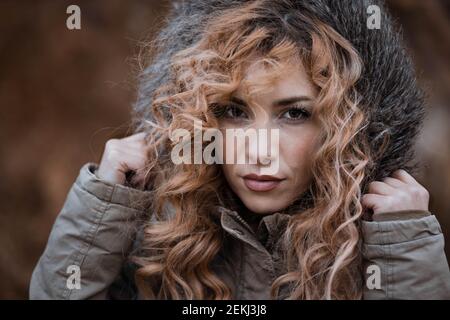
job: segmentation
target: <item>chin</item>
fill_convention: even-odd
[[[252,212],[256,214],[266,215],[267,214],[271,214],[275,212],[280,211],[287,207],[287,204],[285,204],[265,196],[266,197],[245,197],[241,198],[242,201],[247,208]]]

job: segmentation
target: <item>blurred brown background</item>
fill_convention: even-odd
[[[53,222],[63,204],[65,197],[81,166],[88,161],[99,162],[106,139],[126,135],[130,117],[130,109],[135,97],[135,86],[132,75],[133,57],[138,51],[139,40],[149,37],[162,23],[169,4],[161,0],[87,0],[83,1],[43,0],[0,0],[0,103],[1,107],[0,126],[0,298],[28,298],[28,285],[32,270],[44,248]],[[389,4],[403,29],[418,69],[421,82],[429,93],[429,116],[417,147],[425,167],[419,181],[431,192],[431,211],[437,215],[447,239],[447,252],[450,257],[450,0],[390,0]],[[82,30],[72,32],[66,28],[66,8],[71,4],[80,5],[82,13]]]

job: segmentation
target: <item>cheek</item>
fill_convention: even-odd
[[[224,175],[227,180],[232,176],[233,169],[233,165],[221,164],[221,168]]]
[[[285,141],[286,142],[281,144],[281,155],[283,158],[284,162],[294,175],[300,175],[304,176],[309,171],[311,164],[311,160],[315,151],[317,131],[315,130],[302,130],[302,128],[298,128],[297,130],[286,131],[281,141]]]
[[[238,181],[239,177],[237,175],[237,169],[236,165],[230,164],[221,164],[221,169],[226,181],[227,181],[229,185],[236,193],[236,189],[239,185]]]
[[[232,139],[231,138],[228,142],[226,131],[228,129],[233,129],[233,128],[222,125],[220,131],[222,135],[221,137],[222,141],[222,150],[223,162],[227,164],[227,159],[233,163],[236,159],[237,154],[240,152],[239,148],[240,147],[234,143],[236,142]],[[224,165],[224,170],[228,171],[226,172],[231,172],[233,169],[231,164],[229,165]]]

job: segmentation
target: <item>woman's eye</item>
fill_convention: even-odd
[[[231,105],[230,105],[226,107],[225,111],[224,116],[231,119],[246,119],[248,118],[247,115],[243,109],[237,106]]]
[[[247,114],[243,108],[242,107],[231,104],[222,104],[218,103],[213,105],[212,104],[211,109],[214,115],[218,118],[224,118],[232,120],[237,120],[246,119],[248,118]]]
[[[302,107],[293,107],[284,112],[280,117],[289,121],[293,121],[304,120],[310,117],[311,115],[309,111]]]

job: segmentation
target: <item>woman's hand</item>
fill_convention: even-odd
[[[147,162],[148,152],[148,147],[145,140],[146,133],[138,133],[122,139],[112,139],[107,141],[103,155],[98,169],[96,173],[99,179],[115,184],[125,184],[127,172],[133,171],[134,173],[132,184],[141,187],[144,181],[143,170]]]
[[[368,193],[362,196],[362,203],[363,207],[373,210],[373,214],[377,215],[389,212],[403,210],[424,210],[428,211],[429,195],[428,191],[421,185],[409,174],[404,170],[401,169],[394,172],[391,176],[386,178],[382,181],[375,181],[370,183],[368,187]]]

